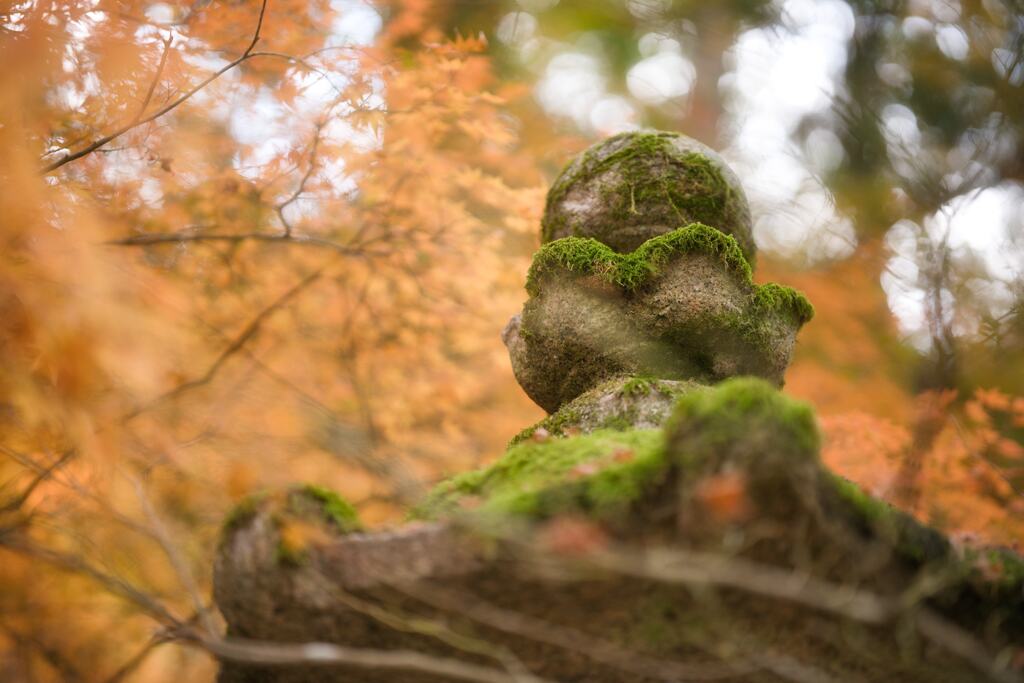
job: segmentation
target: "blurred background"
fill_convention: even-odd
[[[604,136],[645,127],[684,132],[719,150],[741,178],[752,206],[760,255],[756,279],[797,286],[816,304],[817,316],[802,332],[784,390],[815,405],[825,437],[824,459],[837,471],[966,543],[1018,544],[1024,540],[1024,8],[1016,0],[307,0],[156,2],[126,0],[0,1],[0,488],[0,679],[16,681],[212,680],[214,666],[206,654],[172,645],[137,598],[143,594],[185,621],[208,599],[212,552],[226,511],[252,492],[306,480],[336,488],[373,524],[390,524],[437,479],[495,459],[515,432],[544,416],[516,385],[498,332],[521,305],[547,187],[573,155]]]

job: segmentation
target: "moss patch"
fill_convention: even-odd
[[[698,151],[680,151],[673,142],[682,136],[675,133],[659,132],[630,132],[615,136],[592,147],[570,165],[554,183],[547,197],[545,216],[542,226],[542,241],[547,242],[564,226],[565,218],[555,208],[573,187],[593,181],[600,176],[600,200],[605,208],[607,220],[622,223],[647,220],[654,214],[665,214],[662,219],[682,225],[696,220],[724,228],[740,223],[740,206],[745,207],[745,199],[740,197],[714,161]]]
[[[816,464],[819,436],[812,409],[807,404],[785,397],[766,381],[753,378],[735,378],[711,388],[684,392],[678,401],[666,434],[659,430],[599,430],[587,435],[541,441],[521,441],[490,467],[459,475],[438,485],[412,514],[413,518],[437,518],[464,510],[487,514],[544,517],[572,510],[601,517],[613,515],[637,500],[650,485],[669,471],[669,461],[695,472],[742,447],[755,467],[768,457],[762,449],[770,449],[786,463]]]
[[[630,254],[620,254],[595,239],[575,237],[563,238],[544,245],[534,257],[527,279],[526,289],[532,296],[538,292],[538,279],[553,269],[562,268],[578,274],[599,274],[609,282],[629,290],[635,289],[660,271],[674,254],[703,253],[718,257],[729,270],[738,273],[744,282],[752,283],[752,272],[735,239],[716,229],[699,223],[694,224],[648,240]]]
[[[695,387],[695,383],[656,379],[649,377],[632,377],[624,380],[620,377],[614,377],[596,386],[574,399],[546,418],[520,431],[509,443],[510,448],[531,438],[541,429],[551,438],[557,438],[604,429],[625,430],[636,428],[652,428],[661,424],[668,415],[672,400]]]
[[[324,521],[330,523],[339,531],[348,533],[362,529],[355,508],[347,501],[337,493],[327,488],[311,484],[306,484],[295,490],[289,498],[289,504],[290,510],[295,510],[294,498],[296,495],[305,497],[316,502],[322,511]]]
[[[821,442],[813,410],[809,404],[789,398],[765,380],[749,377],[740,377],[727,380],[712,388],[688,393],[681,398],[667,427],[674,441],[682,448],[679,458],[702,458],[709,453],[724,453],[739,444],[749,443],[753,439],[762,439],[775,451],[783,452],[794,458],[815,459]]]
[[[362,529],[354,507],[334,491],[318,485],[307,484],[290,488],[285,495],[283,508],[274,514],[273,521],[279,536],[274,559],[280,566],[297,567],[306,563],[311,545],[331,538],[335,535],[354,532]]]
[[[532,437],[538,430],[543,429],[550,435],[558,437],[565,435],[566,429],[576,424],[580,418],[579,412],[570,406],[564,406],[558,411],[537,423],[523,429],[512,438],[507,446],[512,447]]]
[[[796,290],[776,284],[754,285],[750,266],[735,239],[714,228],[697,223],[648,240],[631,253],[621,254],[593,238],[569,237],[546,243],[535,255],[527,277],[526,288],[531,297],[540,294],[542,278],[562,270],[578,275],[595,275],[628,291],[635,290],[660,273],[674,256],[693,253],[707,254],[715,257],[752,292],[751,307],[753,313],[760,314],[786,310],[800,325],[810,321],[814,313],[813,305]]]
[[[871,535],[882,538],[901,556],[916,563],[924,563],[947,559],[950,554],[950,545],[940,533],[919,523],[910,515],[866,493],[856,484],[838,475],[825,471],[824,482],[827,488],[826,495],[833,494],[845,507],[844,514],[857,527]]]
[[[620,391],[623,395],[633,397],[649,395],[658,386],[656,378],[642,376],[640,377],[634,377],[626,381],[623,385]]]
[[[513,447],[497,462],[490,467],[457,476],[438,485],[413,513],[413,518],[437,518],[463,510],[496,516],[519,515],[543,517],[570,511],[582,511],[600,517],[613,514],[641,495],[647,484],[665,470],[661,430],[637,430],[624,432],[601,430],[591,434],[537,443],[525,442]]]
[[[763,285],[756,286],[753,299],[753,304],[755,308],[765,312],[781,310],[786,310],[791,312],[802,325],[814,318],[814,307],[806,297],[794,289],[773,283],[768,283]]]
[[[221,538],[226,539],[235,531],[253,520],[269,497],[267,492],[260,491],[249,495],[241,500],[229,511],[224,520],[221,529]]]

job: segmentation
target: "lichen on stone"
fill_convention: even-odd
[[[571,162],[555,182],[548,195],[542,227],[542,241],[546,242],[573,235],[594,238],[618,251],[630,251],[646,240],[690,222],[706,223],[736,237],[747,260],[753,262],[756,249],[751,234],[749,209],[739,181],[724,162],[713,150],[683,135],[667,132],[630,132],[615,136],[594,145]]]
[[[657,379],[649,376],[634,377],[614,377],[602,383],[571,401],[543,420],[522,430],[509,443],[510,447],[530,438],[558,438],[588,433],[601,429],[650,429],[658,427],[670,416],[675,399],[698,386],[695,382]]]

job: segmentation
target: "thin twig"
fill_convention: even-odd
[[[508,648],[455,631],[442,621],[415,615],[411,616],[387,610],[380,606],[339,589],[327,576],[319,574],[321,589],[347,608],[364,615],[396,631],[421,635],[425,637],[435,639],[453,648],[470,654],[486,656],[503,665],[508,672],[524,680],[529,680],[531,676],[525,666]]]
[[[202,599],[199,588],[186,562],[172,540],[162,520],[155,510],[142,482],[136,478],[130,478],[144,513],[148,519],[154,535],[171,564],[180,582],[189,595],[201,626],[211,635],[217,635],[217,626]]]
[[[928,639],[961,657],[996,683],[1021,683],[1024,679],[1020,674],[997,665],[983,644],[968,632],[928,609],[921,609],[914,616],[914,621],[919,631]]]
[[[180,627],[183,623],[172,614],[152,596],[125,580],[96,568],[81,557],[71,554],[45,548],[17,539],[8,537],[0,537],[0,547],[41,561],[61,569],[88,577],[99,583],[112,594],[136,605],[161,624],[170,627]]]
[[[586,559],[586,563],[623,574],[662,582],[716,586],[736,589],[771,598],[781,599],[867,623],[883,623],[894,617],[900,608],[899,601],[886,599],[850,586],[828,582],[806,574],[738,558],[713,555],[692,551],[682,552],[665,549],[652,549],[642,553],[628,553],[612,551],[591,554]]]
[[[317,155],[322,133],[325,123],[322,121],[317,123],[309,157],[308,167],[295,190],[290,196],[274,207],[284,227],[284,232],[283,237],[290,238],[292,234],[293,229],[291,224],[285,216],[284,210],[296,201],[304,190],[306,185],[313,173],[316,167]]]
[[[496,669],[463,662],[456,659],[432,656],[409,650],[384,650],[348,647],[331,643],[313,642],[293,644],[232,638],[224,639],[202,639],[193,630],[183,634],[182,639],[196,644],[222,660],[243,663],[269,665],[311,665],[330,666],[345,665],[379,671],[386,670],[409,671],[432,674],[440,677],[479,683],[553,683],[535,676],[519,676]]]
[[[0,512],[10,512],[19,509],[31,495],[38,486],[50,477],[53,472],[61,467],[74,456],[75,450],[68,450],[63,454],[54,462],[48,465],[38,472],[31,482],[27,485],[25,489],[11,500],[0,505]]]
[[[164,41],[164,48],[154,76],[150,84],[149,88],[136,116],[131,123],[135,124],[142,118],[151,101],[161,77],[166,64],[172,43],[172,39],[169,35]]]
[[[146,659],[155,648],[170,641],[166,635],[160,634],[150,639],[147,643],[126,662],[121,666],[106,679],[103,683],[119,683],[136,670]]]
[[[325,239],[306,235],[269,234],[256,232],[224,235],[218,234],[202,234],[190,232],[147,234],[111,240],[103,243],[110,246],[144,246],[193,242],[212,242],[239,243],[249,241],[292,244],[294,245],[326,248],[348,256],[373,255],[359,246],[351,246]]]
[[[152,114],[141,119],[137,118],[109,134],[95,141],[84,148],[44,167],[41,172],[48,174],[69,163],[90,154],[118,137],[135,128],[153,121],[173,110],[188,100],[201,90],[227,72],[250,58],[255,46],[260,39],[260,35],[267,6],[268,0],[263,0],[260,10],[256,28],[251,41],[241,56],[237,58],[209,76],[175,100]]]
[[[157,405],[175,398],[188,391],[209,383],[229,359],[245,346],[248,341],[258,334],[263,324],[271,315],[320,278],[325,268],[320,268],[304,278],[276,299],[253,318],[221,353],[200,377],[181,384],[131,412],[122,419],[126,422]]]

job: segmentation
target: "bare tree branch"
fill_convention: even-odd
[[[75,455],[75,450],[68,450],[60,456],[57,460],[41,469],[29,484],[18,494],[8,501],[0,505],[0,512],[10,512],[15,511],[23,505],[39,485],[50,478],[53,473],[71,459]]]
[[[0,547],[41,561],[52,566],[88,577],[96,581],[112,594],[134,604],[161,624],[170,627],[181,627],[182,621],[169,612],[162,604],[149,594],[125,580],[96,568],[80,556],[49,549],[18,539],[0,536]]]
[[[145,234],[108,241],[103,243],[112,246],[146,246],[162,244],[173,244],[191,242],[210,242],[239,243],[248,241],[293,244],[294,245],[326,248],[343,255],[354,256],[383,255],[383,252],[369,252],[359,246],[347,245],[321,238],[305,235],[260,233],[256,232],[226,235],[216,234],[203,234],[190,231],[184,231],[176,233]]]
[[[291,237],[293,229],[291,224],[286,217],[284,213],[285,209],[296,201],[304,190],[307,183],[315,170],[318,150],[321,139],[321,134],[325,123],[321,121],[316,124],[315,132],[309,156],[308,167],[295,190],[288,198],[275,206],[275,209],[284,227],[284,237]]]
[[[913,617],[919,631],[928,639],[961,657],[987,676],[998,683],[1021,683],[1024,677],[1013,671],[998,666],[982,643],[969,633],[929,609],[921,608]]]
[[[152,638],[137,652],[126,662],[121,666],[106,679],[103,683],[119,683],[141,666],[152,651],[157,647],[170,641],[165,634],[158,634]]]
[[[132,120],[132,124],[137,123],[143,116],[151,101],[161,77],[166,64],[172,43],[172,39],[169,35],[164,41],[164,48],[154,76],[144,99],[135,118]]]
[[[886,599],[854,587],[825,581],[804,573],[749,561],[741,558],[712,555],[695,551],[678,551],[665,548],[653,548],[640,553],[630,553],[611,551],[587,555],[586,563],[622,574],[671,583],[709,585],[736,589],[771,598],[781,599],[867,623],[883,623],[897,614],[901,607],[899,601]]]
[[[136,478],[132,478],[132,483],[143,510],[161,547],[171,564],[180,582],[188,593],[191,600],[200,624],[210,634],[214,636],[217,632],[217,627],[212,615],[201,597],[199,588],[185,560],[174,543],[162,520],[157,513],[145,489],[143,482]]]
[[[317,665],[322,666],[343,665],[380,670],[415,671],[465,681],[481,683],[554,683],[531,675],[515,675],[496,669],[472,664],[449,658],[435,657],[408,650],[382,650],[347,647],[331,643],[313,642],[296,644],[238,639],[202,639],[194,632],[187,632],[181,637],[196,644],[222,660],[251,664],[274,665]]]
[[[135,128],[153,121],[173,110],[188,100],[198,92],[227,72],[252,57],[253,50],[260,39],[260,35],[266,11],[268,0],[263,0],[261,6],[256,28],[252,38],[243,54],[206,78],[175,100],[150,115],[143,118],[137,117],[113,132],[95,141],[84,148],[44,167],[41,172],[45,175],[50,173],[67,164],[90,154],[115,139]]]
[[[320,278],[325,268],[320,268],[304,278],[256,315],[218,356],[201,376],[180,385],[158,397],[149,403],[136,409],[122,419],[129,422],[143,412],[159,404],[173,399],[190,390],[206,384],[212,380],[227,361],[244,347],[247,342],[258,334],[264,322],[275,312],[283,307],[292,299]]]

